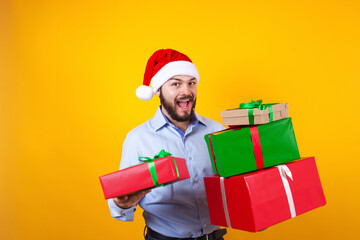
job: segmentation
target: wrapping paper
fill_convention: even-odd
[[[251,112],[246,108],[240,109],[242,108],[232,109],[220,112],[222,120],[223,125],[233,126],[240,125],[256,125],[268,123],[274,121],[280,120],[289,117],[288,110],[288,103],[278,103],[274,104],[265,104],[265,107],[261,109],[254,107]]]
[[[103,191],[105,199],[131,194],[140,191],[156,187],[162,185],[172,183],[186,179],[190,177],[187,168],[185,159],[168,156],[160,158],[124,169],[99,177]],[[149,164],[153,164],[157,177],[156,182],[149,169]]]
[[[217,175],[206,177],[204,179],[211,222],[213,224],[252,232],[256,232],[324,205],[327,203],[323,192],[314,157],[310,157],[295,161],[287,164],[243,174],[227,178],[222,177]]]
[[[222,131],[206,135],[204,137],[208,147],[210,157],[212,162],[213,172],[222,176],[226,177],[277,165],[295,160],[300,159],[300,155],[298,149],[291,118],[287,118],[281,120],[258,126],[242,127],[232,128]]]

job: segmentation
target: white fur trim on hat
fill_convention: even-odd
[[[199,81],[199,75],[196,67],[192,62],[186,61],[180,60],[182,61],[176,61],[170,62],[162,67],[153,77],[151,81],[151,85],[154,93],[168,80],[172,77],[176,75],[187,75],[195,77],[197,80],[197,84]]]
[[[154,92],[152,88],[152,87],[144,85],[139,86],[136,90],[136,96],[140,99],[146,101],[152,99]]]

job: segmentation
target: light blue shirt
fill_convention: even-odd
[[[210,233],[220,227],[211,224],[209,214],[205,190],[203,177],[208,176],[213,174],[209,155],[204,137],[206,134],[225,129],[222,125],[210,119],[200,116],[195,113],[191,123],[185,133],[173,125],[168,120],[162,113],[160,106],[154,117],[148,121],[129,132],[123,144],[122,157],[120,165],[120,170],[139,163],[138,156],[152,157],[163,149],[176,157],[184,158],[191,178],[185,180],[164,186],[155,188],[142,199],[139,203],[140,207],[144,210],[143,215],[147,226],[154,230],[166,236],[179,238],[196,237]],[[120,208],[114,203],[113,199],[109,199],[108,203],[112,217],[122,221],[133,221],[136,207],[125,209]]]

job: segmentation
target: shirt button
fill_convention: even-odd
[[[207,226],[207,224],[206,224],[203,225],[205,229]]]
[[[186,137],[184,137],[184,142],[186,139]]]
[[[203,201],[201,200],[199,200],[199,204],[202,205],[203,205]]]
[[[189,157],[189,160],[192,160],[192,157]]]
[[[198,182],[197,178],[194,178],[193,181],[193,183],[197,183]]]

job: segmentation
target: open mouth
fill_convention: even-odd
[[[182,101],[177,101],[177,105],[182,109],[184,110],[188,109],[188,108],[190,104],[190,100],[180,100]]]

